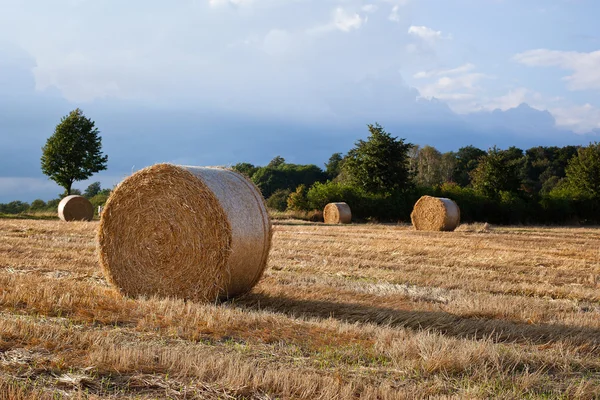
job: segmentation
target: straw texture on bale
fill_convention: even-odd
[[[90,221],[93,219],[94,211],[94,207],[88,199],[82,196],[76,195],[70,195],[61,200],[58,206],[58,215],[61,220],[69,222],[70,221]]]
[[[219,168],[178,166],[169,164],[157,164],[137,172],[120,183],[109,198],[102,213],[98,236],[100,262],[109,281],[129,296],[148,296],[175,297],[203,301],[212,301],[232,297],[247,292],[258,282],[265,268],[271,243],[271,224],[262,196],[256,187],[239,173]]]
[[[337,202],[335,203],[330,203],[325,206],[323,213],[324,222],[327,224],[346,224],[351,223],[351,210],[347,203],[341,202]]]
[[[417,201],[411,214],[411,221],[416,230],[433,231],[453,231],[460,224],[460,210],[458,206],[453,200],[445,198],[439,198],[428,196],[423,196]]]

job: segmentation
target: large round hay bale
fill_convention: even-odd
[[[325,206],[323,213],[324,222],[327,224],[346,224],[351,223],[351,210],[347,203],[343,202],[337,202],[335,203],[330,203]]]
[[[69,222],[70,221],[92,221],[94,214],[94,208],[90,201],[85,197],[77,195],[70,195],[61,200],[58,206],[58,215],[61,220]]]
[[[127,295],[173,297],[204,301],[228,298],[247,292],[258,282],[265,268],[271,243],[271,224],[262,196],[252,183],[236,172],[219,168],[179,166],[168,164],[157,164],[137,172],[120,183],[110,196],[102,212],[98,237],[100,262],[109,281]]]
[[[445,198],[439,198],[428,196],[423,196],[417,201],[411,214],[411,221],[416,230],[435,231],[453,231],[460,224],[460,210],[458,206],[453,200]]]

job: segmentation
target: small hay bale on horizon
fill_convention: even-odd
[[[180,166],[169,164],[158,164],[139,171],[127,178],[112,192],[103,209],[98,235],[99,259],[107,279],[124,294],[131,297],[144,296],[174,297],[200,301],[212,301],[234,297],[250,290],[260,279],[265,269],[271,244],[271,224],[263,198],[258,189],[247,179],[234,171],[219,168]]]
[[[446,198],[440,198],[429,196],[422,196],[415,204],[411,216],[412,223],[416,230],[427,231],[454,231],[460,222],[460,210],[458,206],[453,200]]]
[[[58,206],[58,215],[61,220],[66,222],[77,221],[92,221],[94,214],[94,208],[90,201],[85,197],[77,195],[70,195],[61,200]]]
[[[324,224],[347,224],[351,223],[352,216],[350,208],[347,203],[343,202],[337,202],[333,203],[330,203],[325,206],[323,213]]]

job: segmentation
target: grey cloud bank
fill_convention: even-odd
[[[378,122],[394,135],[420,145],[430,144],[445,152],[470,144],[480,147],[585,144],[597,137],[597,132],[581,135],[557,126],[555,118],[578,125],[600,112],[594,105],[558,106],[537,96],[514,96],[498,110],[456,114],[458,106],[486,110],[499,99],[485,93],[484,85],[495,84],[498,94],[515,89],[486,73],[484,64],[470,60],[475,52],[457,48],[461,32],[450,32],[415,20],[417,4],[409,1],[288,1],[262,0],[158,2],[131,3],[58,0],[52,4],[33,0],[29,6],[15,2],[8,3],[0,17],[0,35],[13,41],[0,43],[0,202],[54,198],[62,190],[40,173],[41,148],[62,116],[78,106],[97,124],[103,139],[104,152],[109,156],[108,170],[74,186],[81,188],[98,179],[108,188],[133,171],[160,161],[202,165],[225,165],[245,161],[263,165],[278,154],[290,162],[323,164],[333,152],[346,152],[357,139],[367,137],[366,124]],[[404,79],[420,75],[419,82],[429,90],[420,92]],[[447,97],[445,101],[435,99],[436,93]],[[532,93],[524,89],[515,93]]]

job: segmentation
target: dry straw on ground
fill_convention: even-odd
[[[453,231],[460,224],[460,210],[458,206],[453,200],[445,198],[439,198],[428,196],[423,196],[417,201],[411,214],[411,221],[416,230],[435,231]]]
[[[263,198],[255,186],[238,173],[220,168],[186,167],[167,164],[158,164],[139,171],[126,179],[113,191],[102,214],[98,237],[101,264],[109,280],[128,296],[156,295],[208,301],[236,296],[250,290],[260,278],[265,268],[271,242],[271,226]]]
[[[90,221],[93,219],[94,211],[93,206],[87,198],[77,195],[70,195],[61,200],[58,207],[58,214],[60,219],[64,221]]]
[[[335,203],[330,203],[325,206],[323,213],[324,222],[327,224],[346,224],[351,223],[351,210],[347,203],[341,202]]]

